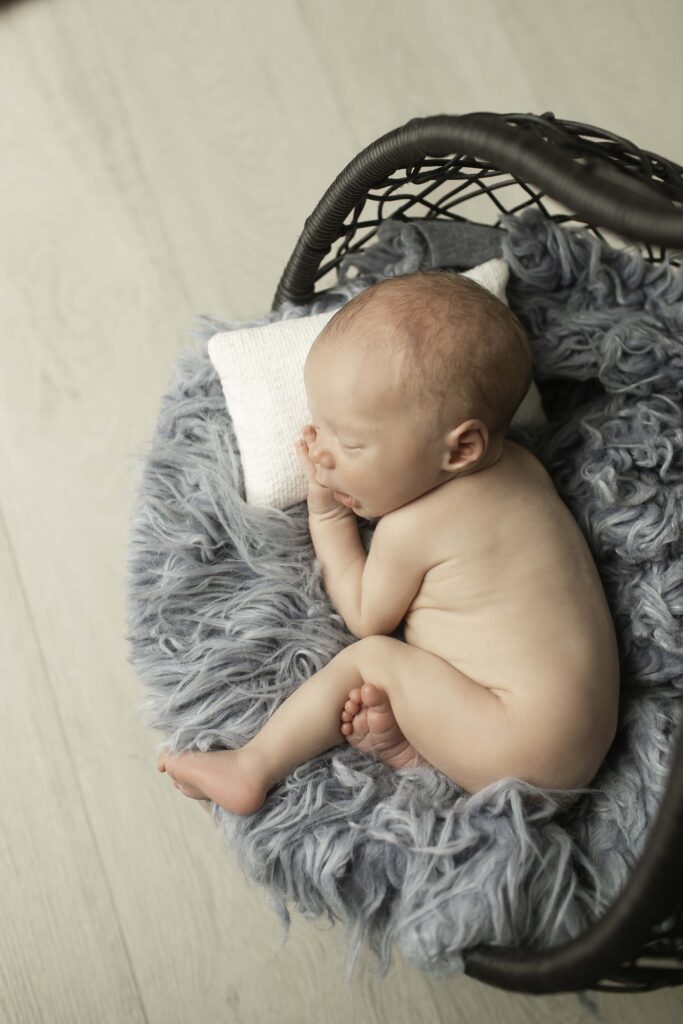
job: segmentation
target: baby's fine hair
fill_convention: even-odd
[[[517,318],[502,301],[474,281],[452,271],[421,271],[382,280],[361,292],[338,311],[317,339],[323,346],[351,335],[382,356],[401,358],[401,393],[407,405],[416,412],[427,431],[440,430],[445,422],[451,424],[475,417],[484,421],[492,438],[504,435],[532,380],[532,362],[528,336]]]

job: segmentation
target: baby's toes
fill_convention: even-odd
[[[350,699],[346,701],[341,716],[343,722],[351,722],[360,709],[360,704]]]

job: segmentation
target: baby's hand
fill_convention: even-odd
[[[319,515],[327,514],[339,510],[343,510],[345,514],[349,511],[334,498],[334,492],[329,488],[324,486],[317,481],[315,466],[310,457],[309,446],[314,442],[316,434],[315,429],[312,425],[308,425],[304,428],[301,436],[295,443],[296,450],[300,465],[308,482],[308,506],[309,512]]]

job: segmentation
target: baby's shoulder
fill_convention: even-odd
[[[511,509],[536,504],[532,496],[542,494],[545,505],[549,496],[557,500],[551,478],[543,465],[533,453],[520,445],[506,440],[503,457],[491,467],[479,473],[455,477],[378,520],[376,531],[395,547],[403,545],[427,567],[449,560],[466,552],[473,555],[486,537],[496,530],[502,519],[509,521]]]
[[[453,524],[459,519],[444,489],[450,486],[449,482],[390,512],[379,520],[374,534],[383,546],[401,554],[401,560],[427,571],[449,556],[448,545],[454,541]]]
[[[430,540],[438,530],[438,519],[434,502],[425,500],[429,495],[423,496],[386,514],[377,521],[372,542],[376,550],[383,550],[399,560],[427,570],[433,562],[432,544]]]

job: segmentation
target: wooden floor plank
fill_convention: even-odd
[[[117,914],[98,837],[92,831],[78,766],[72,759],[61,711],[52,687],[50,650],[38,636],[4,523],[0,515],[0,648],[3,652],[3,713],[0,717],[0,815],[0,877],[3,925],[0,931],[0,1020],[42,1022],[67,1023],[146,1021],[135,972]]]

